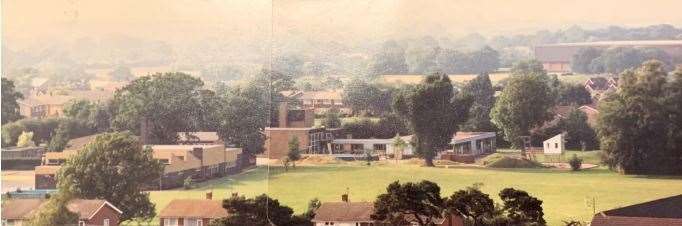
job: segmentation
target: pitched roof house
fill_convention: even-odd
[[[212,193],[206,193],[206,199],[176,199],[171,201],[159,214],[160,222],[160,226],[176,226],[180,225],[187,226],[204,226],[209,224],[212,220],[230,216],[226,209],[222,207],[222,202],[218,200],[212,200]]]
[[[678,195],[669,197],[642,203],[609,210],[598,213],[592,218],[591,226],[628,226],[651,225],[682,226],[682,195]]]
[[[374,212],[374,205],[370,202],[324,202],[317,210],[314,218],[312,221],[315,226],[333,225],[338,226],[352,225],[353,226],[359,225],[360,226],[365,226],[374,225],[374,220],[371,219],[371,216]]]
[[[122,211],[110,203],[105,200],[95,199],[72,199],[67,205],[68,210],[80,216],[78,222],[74,222],[74,224],[83,225],[91,225],[114,226],[119,225],[119,221]],[[46,199],[12,199],[4,202],[2,206],[2,225],[15,226],[21,226],[25,221],[30,220],[47,201]]]

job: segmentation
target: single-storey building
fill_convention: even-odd
[[[222,205],[222,201],[218,200],[212,200],[212,193],[206,193],[206,199],[173,199],[159,214],[160,226],[204,226],[209,225],[210,222],[215,219],[224,218],[229,216],[228,212]]]
[[[543,142],[543,151],[545,155],[559,155],[564,153],[565,146],[564,142],[565,143],[563,134],[558,134],[544,141]]]
[[[457,132],[453,137],[451,141],[452,149],[447,150],[443,153],[440,153],[440,159],[461,162],[471,163],[475,161],[475,158],[481,155],[488,154],[496,152],[496,132]]]
[[[122,211],[110,203],[105,200],[95,199],[73,199],[68,202],[67,209],[79,216],[78,222],[73,222],[74,225],[84,226],[88,225],[109,226],[115,226],[119,225],[119,221]],[[3,202],[2,207],[2,225],[11,226],[21,226],[27,221],[33,218],[40,209],[47,201],[47,199],[11,199]]]
[[[164,171],[162,177],[154,183],[160,189],[168,189],[182,186],[185,179],[189,177],[197,181],[201,181],[239,172],[239,168],[237,164],[238,156],[242,152],[241,148],[226,148],[222,145],[151,145],[153,152],[153,157],[165,164]]]
[[[294,137],[298,139],[299,145],[299,149],[305,154],[325,154],[329,152],[329,145],[339,133],[341,129],[332,129],[308,127],[300,128],[291,128],[267,127],[265,130],[266,139],[264,145],[265,151],[262,156],[272,159],[280,159],[289,153],[288,144]]]
[[[24,170],[31,169],[36,166],[41,164],[42,155],[45,151],[45,147],[25,147],[21,148],[17,147],[3,147],[0,152],[1,154],[0,158],[2,170]]]
[[[148,189],[166,189],[179,187],[183,185],[185,179],[189,177],[197,181],[201,181],[226,175],[238,173],[245,164],[239,164],[242,157],[242,148],[225,148],[223,144],[218,145],[152,145],[148,146],[152,149],[153,158],[158,160],[165,164],[163,175],[160,179],[149,184]],[[57,173],[63,163],[69,158],[78,153],[78,150],[66,150],[62,152],[48,152],[44,154],[43,160],[43,164],[35,167],[34,171],[35,185],[36,189],[55,189],[57,181]]]
[[[642,203],[623,207],[604,211],[597,213],[593,218],[590,225],[593,226],[636,226],[647,225],[670,226],[682,226],[682,195],[678,195],[669,197]]]
[[[414,151],[411,144],[410,146],[411,136],[402,136],[397,139],[401,139],[404,142],[405,146],[401,148],[396,148],[395,146],[396,138],[382,139],[354,139],[350,138],[342,139],[336,139],[332,140],[332,147],[330,150],[329,154],[350,154],[361,155],[365,153],[365,151],[371,151],[375,154],[383,154],[392,156],[396,154],[396,151],[402,151],[397,155],[406,156],[414,155]]]

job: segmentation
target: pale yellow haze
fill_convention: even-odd
[[[678,26],[682,24],[682,0],[503,0],[397,1],[379,0],[373,1],[351,0],[275,0],[271,1],[253,0],[121,0],[113,1],[85,0],[2,0],[2,30],[4,39],[19,42],[38,38],[69,38],[91,35],[119,34],[173,41],[186,41],[208,37],[224,37],[237,36],[258,38],[296,36],[324,39],[384,39],[389,37],[445,34],[460,35],[475,32],[490,35],[530,32],[540,29],[562,29],[576,24],[587,27],[609,25],[638,26],[664,23]]]

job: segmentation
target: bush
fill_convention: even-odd
[[[26,147],[33,146],[35,145],[32,139],[33,139],[33,132],[22,132],[20,136],[18,137],[17,146],[18,147]]]
[[[572,158],[569,161],[569,163],[571,167],[572,171],[579,171],[581,168],[581,166],[583,159],[579,158],[576,154],[573,154]]]
[[[545,168],[542,164],[535,161],[525,159],[509,157],[508,156],[504,156],[504,157],[497,159],[494,161],[490,162],[487,166],[487,167],[494,168]]]
[[[188,190],[192,188],[193,186],[193,181],[191,177],[186,177],[183,183],[183,188],[186,190]]]

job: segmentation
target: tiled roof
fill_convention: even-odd
[[[190,141],[188,140],[194,141],[194,139],[198,139],[198,141],[203,142],[215,142],[220,140],[220,138],[217,133],[218,132],[178,132],[179,140],[180,141]]]
[[[11,199],[3,202],[1,214],[3,219],[28,219],[35,212],[33,211],[37,209],[42,205],[45,200],[43,199]]]
[[[594,90],[607,90],[609,87],[608,79],[604,77],[594,77],[589,79],[588,79],[585,84],[587,86]]]
[[[61,167],[62,166],[45,165],[35,166],[34,174],[39,175],[55,175]]]
[[[343,92],[339,90],[333,90],[331,91],[307,91],[303,92],[301,96],[297,99],[308,100],[318,100],[325,99],[342,100]]]
[[[226,209],[222,205],[222,201],[203,199],[175,199],[170,202],[159,214],[160,218],[182,217],[201,218],[219,218],[226,217],[229,215]]]
[[[83,148],[86,145],[94,140],[99,134],[92,134],[94,135],[90,135],[76,138],[72,139],[69,140],[66,147],[69,149],[79,150]]]
[[[2,206],[2,219],[30,219],[47,200],[45,199],[14,199],[5,201]],[[96,213],[99,209],[105,205],[110,205],[111,208],[120,213],[118,209],[104,200],[96,199],[72,199],[67,205],[68,210],[79,215],[79,219],[88,219]]]
[[[592,222],[591,226],[614,226],[649,225],[682,226],[682,195],[669,197],[660,199],[633,205],[615,209],[604,211],[595,215]]]
[[[338,221],[365,222],[372,222],[371,215],[374,211],[374,207],[373,203],[369,202],[324,202],[316,212],[313,222]]]

